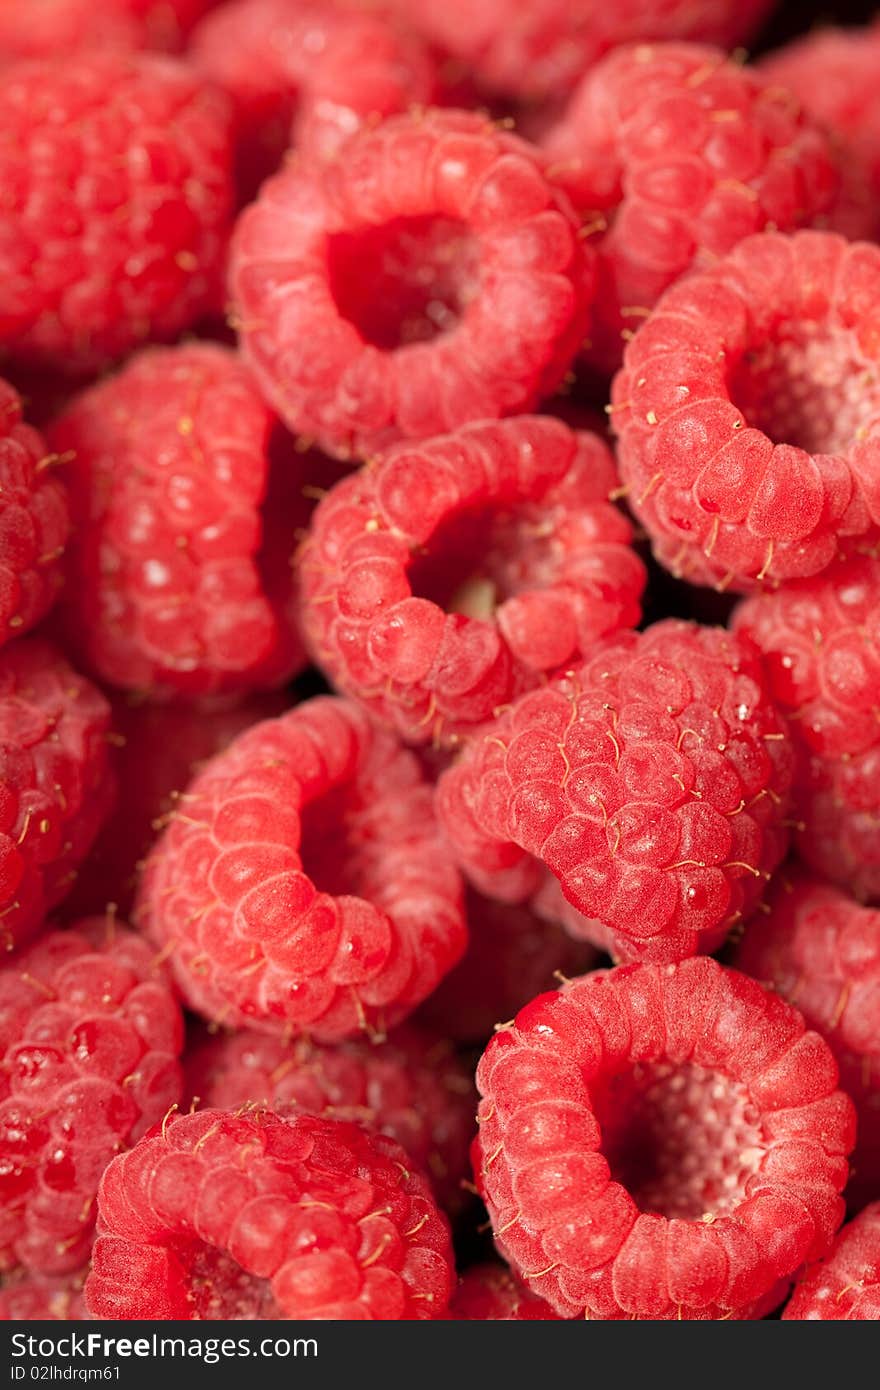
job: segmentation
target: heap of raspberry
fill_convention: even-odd
[[[139,895],[138,917],[165,953],[187,1004],[207,1018],[234,1026],[249,1023],[287,1037],[303,1032],[328,1043],[364,1032],[380,1034],[412,1012],[464,952],[465,940],[461,886],[431,809],[432,794],[414,755],[374,728],[359,709],[338,698],[318,697],[241,735],[196,777],[147,863]]]
[[[404,1025],[384,1044],[356,1040],[328,1047],[305,1038],[293,1042],[248,1030],[206,1039],[188,1058],[187,1087],[203,1106],[231,1111],[253,1102],[285,1115],[289,1109],[359,1123],[373,1132],[386,1134],[398,1142],[418,1169],[428,1177],[441,1207],[450,1213],[461,1209],[463,1198],[462,1181],[471,1174],[467,1155],[474,1130],[475,1095],[472,1075],[455,1056],[451,1045],[438,1035]]]
[[[52,605],[61,583],[60,560],[69,531],[68,506],[64,488],[52,470],[58,459],[49,453],[37,431],[22,422],[22,402],[14,388],[0,378],[0,645],[33,627]]]
[[[356,1124],[303,1114],[283,1119],[270,1112],[242,1113],[210,1110],[170,1120],[107,1168],[99,1191],[99,1228],[84,1296],[93,1317],[117,1319],[254,1320],[278,1318],[292,1319],[425,1320],[443,1317],[454,1280],[448,1226],[432,1201],[426,1180],[408,1169],[405,1151],[385,1136],[371,1136]]]
[[[827,130],[836,148],[842,177],[841,191],[829,219],[834,229],[852,238],[876,240],[880,231],[880,105],[877,100],[877,74],[880,67],[880,24],[861,29],[818,28],[762,60],[759,69],[765,80],[793,92],[812,121]]]
[[[791,735],[802,751],[796,774],[797,849],[812,867],[864,899],[880,899],[880,727],[875,716],[880,678],[880,561],[868,554],[840,560],[819,576],[784,586],[776,593],[756,596],[738,606],[733,625],[762,649],[774,700],[790,718]]]
[[[48,434],[53,448],[70,458],[67,475],[74,528],[69,549],[63,611],[66,635],[82,661],[103,680],[119,688],[157,694],[200,695],[253,689],[282,683],[303,661],[294,626],[290,558],[297,545],[296,525],[273,491],[296,492],[296,470],[290,458],[278,459],[270,487],[269,449],[274,423],[248,372],[230,350],[209,343],[148,350],[134,357],[118,374],[87,389],[73,401]]]
[[[488,894],[522,902],[539,892],[548,869],[559,881],[565,898],[586,918],[598,918],[607,928],[615,954],[671,961],[718,946],[732,925],[752,911],[787,845],[784,824],[792,774],[792,751],[787,732],[769,697],[756,651],[726,632],[671,620],[637,633],[623,633],[598,646],[588,661],[520,699],[443,774],[438,787],[438,810],[450,841],[475,885]]]
[[[806,1270],[797,1281],[793,1294],[782,1315],[783,1320],[880,1320],[880,1202],[865,1209],[841,1230],[826,1258]]]
[[[229,284],[236,307],[241,347],[273,405],[290,427],[338,454],[365,454],[397,437],[420,438],[453,430],[465,423],[522,412],[556,389],[586,335],[595,256],[578,238],[578,223],[565,197],[544,178],[539,151],[475,112],[431,110],[393,117],[352,137],[343,161],[290,167],[266,184],[236,225]]]
[[[591,362],[609,372],[619,366],[625,340],[630,338],[664,291],[690,269],[710,266],[746,236],[769,228],[786,232],[811,223],[830,206],[839,182],[829,138],[805,119],[789,93],[766,82],[718,49],[697,44],[639,44],[618,48],[587,74],[558,123],[550,129],[543,143],[551,165],[547,172],[566,190],[588,226],[598,229],[593,241],[600,260],[589,355]]]
[[[47,642],[33,638],[15,642],[0,652],[0,949],[11,950],[33,933],[49,910],[64,898],[109,809],[112,791],[108,741],[110,710],[105,698],[87,681],[78,675]]]
[[[0,1293],[0,1321],[35,1321],[68,1320],[80,1321],[88,1319],[83,1296],[83,1287],[86,1275],[85,1271],[79,1271],[74,1275],[52,1277],[24,1274],[5,1278]]]
[[[638,623],[646,570],[632,548],[632,526],[608,499],[618,482],[612,455],[596,434],[576,433],[550,417],[519,416],[511,420],[466,426],[454,434],[391,449],[377,463],[339,482],[316,509],[299,565],[303,627],[314,656],[330,679],[411,742],[453,743],[561,665],[575,660],[606,633]]]
[[[744,590],[816,574],[831,562],[846,537],[876,538],[880,521],[880,381],[877,370],[876,322],[880,307],[880,248],[827,233],[804,231],[790,235],[764,234],[747,238],[713,268],[690,276],[668,291],[629,345],[613,388],[613,422],[619,436],[618,462],[631,506],[649,533],[657,558],[676,575],[693,581]]]
[[[430,101],[434,95],[433,64],[421,40],[393,22],[392,16],[366,12],[348,0],[311,0],[291,6],[290,0],[233,0],[205,18],[194,35],[188,53],[197,68],[232,98],[236,110],[240,167],[247,187],[256,190],[262,177],[274,170],[292,139],[299,153],[320,158],[332,157],[343,142],[364,124]]]
[[[98,1185],[107,1163],[160,1119],[181,1096],[182,1077],[178,1059],[183,1047],[183,1017],[166,980],[156,972],[153,953],[145,941],[106,918],[95,918],[64,931],[51,931],[0,969],[0,1148],[4,1154],[0,1203],[0,1269],[18,1266],[53,1274],[77,1270],[87,1258],[92,1241]]]
[[[180,47],[185,34],[208,7],[212,0],[102,0],[98,10],[93,0],[23,0],[0,0],[0,63],[5,64],[20,59],[42,59],[87,50],[130,50],[144,46],[172,50]]]
[[[178,800],[203,763],[224,749],[239,734],[260,720],[279,716],[290,705],[289,696],[284,691],[257,696],[229,706],[226,702],[160,705],[144,703],[133,697],[114,700],[112,707],[111,755],[117,786],[124,789],[124,816],[109,817],[79,871],[76,884],[63,905],[66,918],[105,912],[111,907],[126,916],[130,913],[142,865],[163,826],[178,807]]]
[[[534,1294],[506,1267],[495,1263],[486,1263],[469,1268],[460,1279],[450,1303],[451,1319],[472,1321],[513,1320],[531,1321],[536,1320],[558,1320],[557,1315],[546,1301]]]
[[[596,952],[590,944],[567,933],[555,920],[545,921],[527,906],[495,902],[469,886],[465,898],[469,941],[465,955],[422,1006],[418,1017],[458,1043],[482,1046],[495,1027],[507,1021],[536,994],[554,987],[557,978],[584,973],[596,963]]]
[[[808,1024],[825,1038],[837,1061],[842,1085],[854,1101],[858,1118],[858,1138],[851,1162],[852,1176],[847,1188],[847,1200],[856,1207],[880,1195],[880,1016],[876,1002],[880,999],[880,912],[859,905],[830,885],[792,867],[776,883],[765,904],[766,916],[757,916],[749,926],[733,960],[737,968],[776,989],[802,1012]]]
[[[803,1261],[826,1253],[844,1213],[841,1197],[855,1128],[851,1102],[837,1087],[837,1070],[830,1050],[817,1034],[806,1031],[802,1016],[770,990],[706,957],[667,967],[638,964],[595,973],[535,1000],[489,1044],[476,1072],[482,1099],[474,1164],[499,1247],[529,1287],[564,1317],[677,1319],[759,1316]]]
[[[226,99],[174,60],[141,55],[93,54],[15,64],[5,72],[0,101],[0,174],[6,192],[0,212],[0,342],[14,359],[74,371],[93,371],[147,340],[172,338],[216,303],[232,200],[230,121]]]
[[[490,90],[529,101],[553,99],[573,86],[593,63],[614,46],[632,41],[694,39],[729,47],[752,35],[771,6],[773,0],[715,0],[695,5],[688,0],[620,0],[612,6],[597,6],[593,0],[485,0],[477,7],[469,0],[395,0],[402,11],[436,43],[470,67],[479,83]]]

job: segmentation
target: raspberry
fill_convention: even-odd
[[[43,59],[87,50],[104,49],[128,50],[143,46],[164,49],[178,49],[186,32],[210,5],[213,0],[100,0],[100,10],[97,15],[94,0],[23,0],[0,0],[0,62],[6,63],[19,59]]]
[[[472,1075],[456,1058],[448,1041],[425,1031],[403,1026],[387,1042],[378,1044],[357,1040],[328,1047],[303,1037],[293,1043],[249,1030],[205,1040],[188,1059],[189,1092],[210,1108],[234,1110],[253,1101],[284,1115],[289,1109],[355,1122],[398,1141],[416,1167],[429,1178],[439,1204],[450,1213],[462,1208],[462,1180],[471,1173],[467,1155],[474,1130],[475,1097]]]
[[[671,966],[629,965],[569,982],[559,993],[542,995],[519,1013],[512,1028],[493,1037],[479,1065],[476,1078],[482,1095],[474,1163],[501,1251],[532,1290],[563,1316],[666,1318],[755,1317],[757,1308],[802,1262],[825,1253],[844,1214],[840,1196],[855,1131],[851,1102],[837,1087],[837,1069],[828,1047],[791,1006],[752,980],[706,957]]]
[[[460,880],[449,860],[431,808],[432,794],[413,755],[373,728],[362,711],[340,699],[318,696],[277,720],[261,723],[239,737],[197,776],[147,863],[139,896],[139,918],[164,950],[187,1004],[206,1017],[232,1025],[250,1023],[287,1037],[304,1032],[325,1042],[393,1026],[423,1001],[463,952],[465,939]]]
[[[61,584],[60,558],[69,532],[69,516],[65,490],[49,469],[58,460],[49,454],[38,432],[22,422],[22,403],[15,389],[0,378],[0,645],[35,625],[50,607]]]
[[[546,673],[579,656],[608,631],[638,622],[646,571],[631,547],[632,527],[608,499],[617,481],[612,455],[596,435],[574,433],[556,419],[520,416],[511,420],[466,426],[455,434],[392,449],[371,467],[342,480],[317,507],[300,562],[303,625],[313,652],[327,676],[411,742],[451,742],[493,717],[494,710],[540,682]]]
[[[306,1115],[281,1118],[269,1112],[238,1114],[210,1110],[172,1119],[108,1166],[99,1193],[100,1223],[85,1297],[92,1316],[117,1319],[295,1319],[422,1320],[443,1317],[452,1285],[452,1256],[447,1224],[434,1205],[425,1179],[407,1169],[404,1150],[384,1136],[372,1136],[353,1123]]]
[[[713,0],[695,5],[688,0],[620,0],[613,6],[597,6],[593,0],[485,0],[477,7],[469,0],[397,0],[408,17],[442,47],[474,68],[476,75],[488,89],[529,100],[552,98],[571,88],[597,59],[614,46],[636,40],[669,39],[699,39],[731,47],[754,32],[772,5],[772,0],[746,0],[738,5],[731,0]]]
[[[863,898],[880,898],[880,731],[875,714],[880,670],[880,562],[871,554],[841,559],[818,576],[786,585],[777,593],[754,596],[737,607],[733,626],[762,648],[774,701],[790,718],[792,735],[803,755],[797,768],[795,803],[799,819],[796,843],[800,853],[813,867]]]
[[[454,429],[469,421],[519,413],[556,389],[585,334],[593,282],[594,254],[577,239],[577,221],[566,199],[544,179],[537,150],[474,112],[433,110],[389,118],[376,129],[364,129],[346,145],[345,158],[328,165],[292,166],[267,183],[237,224],[231,257],[230,287],[238,311],[240,344],[268,396],[288,425],[339,455],[364,454],[396,438],[420,438]]]
[[[776,989],[802,1012],[808,1025],[824,1037],[837,1061],[842,1085],[855,1103],[858,1117],[857,1145],[852,1157],[853,1176],[847,1188],[847,1199],[857,1207],[880,1193],[880,912],[863,907],[829,885],[793,868],[771,891],[766,905],[767,917],[757,917],[748,928],[733,960],[738,968]]]
[[[148,705],[132,699],[118,698],[113,705],[111,745],[117,785],[124,788],[124,816],[113,816],[106,822],[81,869],[75,886],[64,904],[64,917],[90,915],[114,908],[126,916],[131,910],[140,870],[158,834],[176,808],[181,794],[204,762],[223,750],[237,735],[260,720],[279,716],[289,705],[289,696],[279,692],[257,696],[235,705]]]
[[[303,661],[294,628],[290,558],[296,546],[295,524],[278,489],[294,494],[296,479],[289,459],[279,459],[270,485],[269,444],[274,422],[248,374],[230,350],[206,343],[150,350],[133,358],[120,372],[81,393],[48,434],[53,448],[70,459],[68,478],[74,524],[63,609],[66,633],[79,658],[103,680],[120,688],[158,694],[200,695],[252,689],[282,683]]]
[[[557,1320],[557,1316],[546,1302],[533,1294],[517,1280],[509,1269],[493,1263],[486,1263],[467,1270],[460,1280],[450,1304],[450,1313],[455,1320],[487,1321],[492,1320]]]
[[[230,125],[226,100],[175,60],[141,55],[94,54],[15,64],[6,70],[0,98],[0,178],[6,191],[0,218],[0,339],[14,359],[75,371],[95,370],[148,339],[172,338],[210,308],[216,299],[232,200]]]
[[[752,911],[787,845],[784,822],[792,774],[792,748],[784,725],[769,698],[757,654],[751,646],[722,631],[669,620],[640,633],[622,633],[599,645],[586,663],[525,696],[500,716],[488,734],[474,740],[438,784],[438,813],[452,845],[476,886],[493,896],[522,901],[538,893],[547,870],[559,880],[565,898],[586,918],[599,918],[609,931],[615,952],[664,962],[718,947],[731,926]]]
[[[691,581],[741,589],[812,575],[824,569],[837,553],[842,536],[876,536],[880,509],[880,392],[876,364],[876,324],[880,301],[880,248],[827,233],[804,231],[791,235],[763,234],[747,238],[712,269],[691,275],[668,290],[629,345],[613,389],[613,421],[619,437],[618,460],[631,505],[649,533],[658,559],[672,572]]]
[[[53,1274],[78,1269],[89,1255],[99,1180],[109,1160],[153,1125],[181,1095],[182,1077],[178,1060],[183,1044],[183,1019],[166,980],[157,974],[149,945],[108,918],[87,919],[66,931],[50,931],[29,949],[0,967],[0,1076],[0,1145],[4,1153],[0,1206],[0,1268],[24,1267]]]
[[[86,1320],[89,1316],[86,1312],[82,1292],[87,1271],[82,1270],[73,1275],[50,1277],[27,1274],[5,1279],[0,1292],[0,1321]]]
[[[188,54],[197,68],[232,98],[236,110],[242,183],[254,193],[264,177],[276,169],[292,138],[300,152],[320,158],[332,157],[350,134],[376,119],[431,100],[434,94],[434,67],[421,41],[393,24],[388,16],[364,12],[343,0],[311,0],[292,6],[289,0],[234,0],[207,17],[194,34]]]
[[[464,1044],[484,1044],[496,1025],[506,1022],[537,993],[554,987],[554,977],[585,973],[596,961],[595,951],[585,941],[572,939],[555,921],[545,921],[527,907],[495,902],[469,887],[466,894],[466,916],[470,940],[465,955],[420,1008],[420,1016],[444,1035]]]
[[[47,912],[64,898],[109,809],[113,787],[107,745],[110,711],[105,698],[87,681],[76,674],[46,641],[33,638],[15,642],[0,652],[0,944],[9,951],[34,932]]]
[[[830,207],[839,181],[828,136],[807,122],[789,93],[769,84],[718,49],[694,44],[631,45],[615,50],[586,75],[562,117],[542,141],[552,164],[548,172],[568,193],[589,227],[598,227],[599,274],[589,359],[607,373],[620,366],[623,345],[666,289],[690,269],[711,265],[746,235],[771,228],[785,232],[811,223]]]
[[[880,1202],[867,1208],[841,1230],[826,1259],[809,1268],[798,1280],[793,1294],[782,1316],[783,1320],[880,1320]]]
[[[877,101],[877,74],[880,63],[880,25],[855,30],[830,28],[815,30],[762,59],[760,70],[765,79],[793,92],[811,120],[828,131],[837,148],[843,186],[830,218],[833,228],[850,237],[876,240],[880,232],[880,108]]]

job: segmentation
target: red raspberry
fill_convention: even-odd
[[[495,902],[468,886],[465,899],[469,941],[465,955],[420,1008],[420,1016],[444,1035],[464,1044],[484,1044],[496,1026],[508,1020],[536,994],[554,987],[555,978],[584,973],[596,963],[596,952],[584,940],[576,940],[553,920],[546,921],[527,907]]]
[[[646,571],[631,547],[632,527],[608,499],[618,481],[611,453],[596,435],[573,433],[558,419],[524,417],[464,427],[455,434],[393,449],[372,466],[342,480],[317,507],[299,563],[304,631],[325,674],[411,742],[453,743],[551,671],[583,654],[601,635],[638,622]]]
[[[397,1140],[417,1168],[429,1178],[439,1204],[449,1212],[461,1209],[463,1197],[462,1181],[471,1174],[467,1155],[474,1130],[475,1095],[472,1074],[454,1055],[451,1045],[440,1037],[405,1025],[381,1044],[360,1040],[324,1047],[305,1037],[293,1042],[248,1030],[205,1040],[188,1058],[188,1089],[205,1107],[233,1110],[254,1101],[284,1115],[289,1109],[355,1122]]]
[[[841,1230],[826,1258],[805,1271],[796,1284],[794,1292],[782,1316],[783,1320],[880,1320],[880,1202],[864,1210]]]
[[[231,351],[215,345],[195,344],[149,350],[133,358],[120,372],[81,393],[48,434],[54,450],[72,457],[68,477],[74,532],[69,550],[63,614],[69,640],[83,662],[109,684],[152,694],[200,695],[265,687],[285,681],[304,659],[293,624],[291,556],[298,541],[285,494],[295,494],[298,480],[288,458],[278,459],[269,497],[269,449],[274,422],[250,376]]]
[[[146,46],[168,50],[179,48],[185,33],[210,6],[213,0],[102,0],[96,10],[95,0],[0,0],[0,62],[5,63],[24,58],[49,58],[83,50],[110,49],[123,50]]]
[[[388,119],[375,129],[363,129],[346,147],[345,158],[327,165],[292,166],[267,183],[238,223],[231,258],[230,289],[237,308],[241,346],[267,394],[289,426],[338,454],[363,454],[398,437],[420,438],[527,409],[558,386],[586,331],[595,257],[577,238],[577,222],[566,199],[543,176],[538,151],[476,112],[432,110]]]
[[[880,934],[880,912],[863,907],[829,885],[793,868],[772,889],[765,908],[767,916],[753,919],[733,959],[739,969],[773,987],[802,1012],[808,1024],[826,1040],[837,1061],[842,1085],[855,1103],[858,1117],[857,1145],[852,1157],[853,1176],[847,1188],[847,1199],[856,1207],[880,1194]]]
[[[112,791],[107,738],[110,720],[110,707],[95,687],[74,672],[47,642],[34,638],[15,642],[0,653],[0,945],[9,951],[35,931],[48,911],[64,898],[109,809]]]
[[[461,955],[466,941],[460,885],[431,811],[431,792],[413,755],[373,728],[361,710],[340,699],[318,697],[241,735],[197,776],[147,863],[139,896],[139,918],[164,950],[187,1004],[210,1019],[233,1025],[248,1023],[287,1036],[305,1032],[325,1042],[393,1026],[420,1004]]]
[[[172,1119],[107,1168],[99,1192],[100,1224],[85,1295],[87,1306],[94,1317],[120,1319],[291,1319],[426,1320],[444,1316],[453,1280],[449,1229],[432,1201],[425,1179],[407,1169],[405,1152],[386,1136],[372,1136],[353,1123],[306,1115],[281,1118],[269,1112],[238,1114],[210,1110]]]
[[[538,892],[547,869],[560,881],[565,898],[583,915],[606,923],[615,952],[665,962],[717,947],[733,924],[753,911],[764,885],[786,850],[784,822],[792,774],[792,751],[785,727],[770,700],[755,649],[722,631],[669,620],[640,633],[622,633],[600,645],[587,662],[517,701],[484,736],[474,740],[438,784],[438,810],[450,841],[477,887],[488,894],[522,902]]]
[[[843,1216],[842,1190],[855,1128],[851,1101],[838,1089],[835,1060],[820,1036],[806,1030],[801,1015],[769,990],[706,957],[671,966],[633,965],[588,975],[536,1000],[490,1042],[476,1073],[482,1101],[474,1161],[500,1250],[530,1287],[562,1316],[668,1318],[751,1317],[805,1259],[824,1254]]]
[[[696,39],[731,47],[754,32],[772,5],[772,0],[709,0],[695,5],[689,0],[619,0],[612,6],[597,6],[594,0],[484,0],[476,7],[471,0],[397,0],[405,14],[441,46],[474,69],[479,80],[489,89],[529,100],[552,98],[571,88],[597,59],[614,46],[636,40],[669,39]]]
[[[17,64],[5,71],[0,101],[0,179],[6,192],[0,217],[0,339],[14,359],[77,371],[96,369],[148,339],[171,338],[195,321],[216,299],[232,199],[230,124],[226,100],[174,60],[140,55],[96,54]]]
[[[180,797],[203,763],[224,749],[239,734],[260,720],[279,716],[291,703],[285,692],[253,696],[241,704],[149,705],[134,699],[118,698],[113,705],[111,745],[117,785],[124,788],[124,816],[109,817],[78,874],[77,883],[64,904],[64,917],[88,915],[113,908],[127,916],[131,910],[140,870],[158,834],[176,809]]]
[[[490,1321],[495,1320],[557,1320],[557,1316],[548,1303],[533,1294],[505,1267],[491,1262],[468,1269],[460,1280],[450,1304],[450,1312],[454,1320]]]
[[[88,1320],[82,1292],[87,1271],[82,1270],[73,1275],[50,1277],[27,1274],[6,1278],[0,1291],[0,1321]]]
[[[877,100],[877,74],[880,67],[880,23],[860,29],[825,28],[814,30],[763,59],[759,69],[766,80],[793,92],[812,121],[827,130],[837,147],[843,187],[830,219],[834,229],[852,238],[877,239],[880,234],[880,105]]]
[[[777,593],[755,596],[738,606],[733,626],[762,648],[774,700],[790,718],[792,735],[803,755],[798,766],[794,801],[799,819],[796,843],[800,853],[813,867],[863,898],[880,898],[880,729],[876,718],[877,692],[880,681],[880,562],[872,555],[861,555],[836,562],[819,576],[786,585]]]
[[[713,268],[690,276],[668,291],[629,345],[613,388],[613,422],[619,436],[618,460],[632,507],[649,532],[657,558],[674,573],[695,582],[742,589],[815,574],[831,562],[843,536],[876,536],[880,514],[880,387],[876,374],[876,325],[880,304],[880,248],[826,233],[805,231],[786,236],[769,233],[747,238]]]
[[[51,931],[0,969],[0,1147],[4,1155],[0,1193],[0,1268],[22,1266],[52,1274],[80,1268],[91,1246],[99,1179],[111,1157],[137,1139],[180,1098],[182,1079],[178,1058],[183,1046],[183,1020],[167,981],[158,973],[148,944],[109,918],[87,919],[66,931]]]
[[[332,157],[343,142],[364,125],[434,97],[434,67],[422,42],[380,13],[366,13],[348,0],[306,0],[291,6],[291,0],[234,0],[207,17],[194,34],[188,55],[201,72],[232,97],[237,115],[240,166],[245,188],[255,192],[262,178],[276,169],[292,138],[301,152],[321,158]]]
[[[771,85],[716,48],[693,44],[632,45],[615,50],[586,75],[562,117],[542,142],[553,163],[547,172],[565,189],[591,229],[596,227],[599,273],[589,359],[608,373],[620,365],[623,346],[665,290],[690,269],[710,266],[747,235],[770,228],[785,232],[810,223],[830,207],[839,181],[828,136],[807,122],[789,93]]]
[[[69,531],[69,513],[64,487],[50,471],[58,459],[49,453],[39,433],[22,421],[22,403],[15,389],[0,377],[0,645],[35,625],[50,607],[61,585],[60,559]]]

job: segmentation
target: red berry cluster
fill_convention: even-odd
[[[880,1320],[880,123],[877,27],[807,33],[790,3],[777,20],[793,41],[773,51],[760,34],[770,0],[484,0],[40,0],[0,0],[0,1320],[751,1320]]]

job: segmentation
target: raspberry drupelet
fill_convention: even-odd
[[[740,604],[733,617],[733,628],[756,643],[763,653],[773,699],[788,717],[792,737],[799,749],[794,802],[797,813],[795,842],[800,855],[814,868],[864,900],[880,900],[880,727],[875,716],[880,678],[880,563],[871,553],[838,560],[818,576],[785,585],[778,592],[757,595]]]
[[[279,685],[304,663],[295,623],[291,558],[299,541],[296,530],[297,456],[271,458],[276,426],[249,373],[231,350],[211,343],[146,349],[115,374],[79,394],[49,431],[51,447],[70,460],[66,471],[74,528],[67,554],[66,584],[62,608],[65,636],[83,664],[112,686],[160,697],[242,692]]]
[[[612,421],[619,438],[618,461],[629,503],[649,534],[657,559],[681,579],[744,591],[818,573],[828,565],[848,538],[876,540],[880,518],[880,387],[876,325],[880,304],[880,246],[848,242],[833,233],[803,231],[788,235],[766,233],[747,238],[713,268],[686,277],[666,293],[628,346],[613,388]]]
[[[5,1278],[0,1289],[0,1321],[42,1321],[63,1320],[80,1321],[88,1319],[83,1294],[86,1271],[82,1270],[73,1275],[51,1277],[25,1273]]]
[[[253,1101],[283,1115],[298,1111],[352,1121],[395,1139],[430,1182],[439,1205],[450,1214],[460,1211],[465,1197],[462,1182],[470,1176],[469,1148],[474,1132],[475,1093],[472,1074],[455,1055],[451,1044],[440,1036],[405,1024],[383,1043],[356,1040],[325,1047],[306,1037],[291,1042],[247,1029],[203,1040],[190,1052],[187,1063],[187,1090],[207,1108],[234,1110]]]
[[[453,434],[392,448],[369,467],[339,482],[317,508],[298,558],[303,628],[313,655],[330,679],[410,742],[451,743],[492,719],[495,710],[541,682],[545,674],[577,658],[606,633],[638,623],[646,569],[632,548],[632,526],[609,499],[618,482],[612,454],[596,435],[575,432],[550,417],[519,416],[509,420],[468,425]]]
[[[597,6],[593,0],[485,0],[477,7],[469,0],[395,0],[405,16],[445,50],[466,63],[483,88],[532,102],[555,98],[572,87],[607,50],[632,41],[695,39],[730,47],[752,35],[771,7],[773,0],[714,0],[696,5],[687,0],[619,0],[612,6]]]
[[[843,1215],[842,1191],[855,1130],[852,1103],[837,1087],[837,1069],[829,1048],[790,1005],[742,974],[701,956],[672,966],[628,965],[569,982],[558,993],[541,995],[491,1041],[478,1067],[480,1133],[474,1147],[475,1172],[490,1213],[497,1244],[527,1285],[564,1317],[676,1319],[754,1318],[771,1309],[802,1262],[826,1253]]]
[[[866,1208],[840,1231],[827,1257],[808,1268],[797,1281],[793,1294],[782,1315],[783,1320],[880,1320],[880,1202]]]
[[[783,232],[810,225],[831,206],[839,183],[829,137],[805,119],[790,93],[765,81],[720,50],[700,44],[638,44],[618,48],[586,75],[558,123],[549,130],[542,143],[549,161],[548,174],[566,190],[588,226],[598,228],[591,242],[598,252],[598,283],[587,359],[599,370],[610,373],[619,366],[624,345],[665,290],[689,270],[711,265],[747,235],[771,228]]]
[[[16,361],[82,373],[96,370],[146,341],[174,337],[214,306],[218,297],[232,205],[232,152],[228,100],[176,60],[140,54],[87,54],[15,64],[5,71],[0,101],[0,178],[7,192],[0,215],[0,345]]]
[[[64,898],[112,803],[113,786],[108,741],[111,708],[96,688],[73,671],[49,643],[36,637],[14,642],[0,652],[0,950],[13,950],[39,927],[48,911]]]
[[[364,1032],[375,1035],[403,1020],[432,990],[462,954],[466,943],[461,886],[432,811],[432,792],[413,755],[374,727],[360,709],[335,697],[318,697],[245,732],[197,775],[147,862],[139,894],[138,918],[165,953],[187,1004],[210,1020],[235,1026],[247,1023],[289,1037],[303,1032],[329,1043]]]
[[[737,968],[775,989],[799,1009],[808,1024],[825,1039],[837,1060],[841,1083],[855,1103],[858,1120],[857,1144],[851,1159],[852,1173],[845,1196],[854,1209],[880,1194],[880,912],[863,907],[832,886],[792,866],[781,871],[769,894],[763,911],[752,919],[732,959]]]
[[[877,100],[877,73],[880,66],[880,23],[859,29],[817,28],[761,59],[759,69],[764,79],[794,94],[811,120],[827,131],[836,148],[842,179],[841,189],[828,219],[832,228],[853,239],[877,240],[880,229],[880,105]]]
[[[587,942],[567,933],[556,919],[544,920],[528,906],[497,902],[468,886],[465,899],[469,942],[465,955],[419,1009],[419,1018],[459,1044],[483,1045],[496,1026],[505,1022],[536,994],[553,987],[558,977],[583,974],[597,962],[596,950]]]
[[[435,95],[434,65],[422,41],[395,23],[391,15],[365,11],[350,0],[311,0],[291,6],[290,0],[236,0],[207,15],[194,34],[187,54],[200,72],[228,93],[235,107],[242,187],[255,191],[263,177],[275,170],[292,141],[299,154],[322,159],[332,157],[346,140],[363,125],[418,104],[427,104]]]
[[[0,1268],[7,1270],[18,1265],[51,1275],[78,1270],[88,1257],[93,1235],[98,1185],[107,1163],[154,1124],[181,1098],[182,1074],[178,1059],[183,1047],[183,1019],[167,979],[156,969],[154,952],[144,940],[108,918],[87,919],[64,931],[49,930],[35,944],[0,967],[0,1144],[4,1157],[0,1199]]]
[[[539,1320],[559,1320],[550,1305],[532,1293],[506,1267],[493,1263],[487,1263],[469,1268],[461,1278],[450,1303],[451,1319],[473,1321],[514,1320],[528,1321]]]
[[[438,783],[437,808],[451,845],[476,886],[489,895],[524,902],[541,893],[549,870],[576,911],[605,925],[598,942],[618,955],[668,961],[717,948],[730,928],[752,911],[787,845],[786,819],[794,756],[785,726],[770,699],[756,650],[726,632],[670,619],[639,634],[621,633],[597,647],[586,662],[525,696],[500,715],[489,732],[474,739]],[[594,924],[585,919],[580,928],[589,940]]]
[[[61,557],[69,533],[69,511],[64,485],[56,475],[58,458],[50,453],[39,433],[22,420],[22,401],[13,387],[0,378],[0,646],[33,627],[50,608],[62,583]]]
[[[102,0],[98,11],[93,0],[23,0],[0,0],[0,63],[5,64],[20,59],[42,59],[89,50],[131,50],[144,47],[175,51],[181,46],[186,33],[210,5],[211,0]]]
[[[421,438],[455,429],[467,423],[526,411],[559,385],[587,332],[595,255],[579,241],[577,220],[566,198],[544,178],[539,151],[477,113],[448,109],[398,115],[351,138],[343,159],[324,165],[293,165],[264,185],[237,225],[231,256],[230,283],[241,347],[269,399],[289,427],[339,455],[365,455],[397,438]]]
[[[117,785],[125,789],[125,815],[109,817],[79,871],[77,881],[63,905],[64,918],[106,912],[111,905],[124,917],[130,913],[142,865],[158,835],[177,807],[178,800],[203,763],[226,748],[237,735],[261,720],[279,716],[290,706],[290,694],[280,691],[250,697],[230,705],[226,700],[183,704],[150,704],[133,697],[120,697],[112,701],[111,757]]]
[[[291,1319],[424,1320],[444,1317],[454,1278],[448,1226],[431,1198],[426,1180],[408,1169],[405,1151],[385,1136],[371,1136],[357,1124],[304,1114],[284,1119],[268,1111],[242,1113],[210,1110],[172,1118],[106,1169],[99,1195],[100,1222],[84,1298],[93,1317],[117,1319]]]

